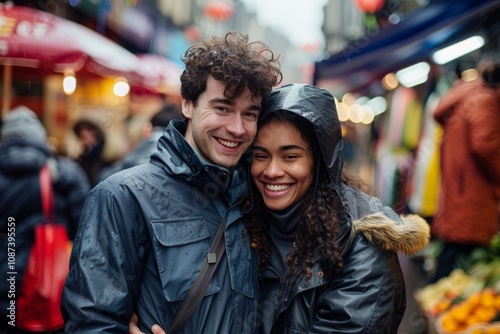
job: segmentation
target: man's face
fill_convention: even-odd
[[[182,100],[182,113],[189,120],[185,138],[207,162],[229,168],[235,166],[243,154],[252,143],[255,137],[257,128],[257,120],[260,110],[261,97],[253,99],[251,93],[247,90],[241,95],[234,99],[229,99],[222,95],[226,84],[208,76],[206,90],[199,96],[196,107],[192,101]]]

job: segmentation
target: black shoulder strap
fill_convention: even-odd
[[[224,234],[226,219],[226,214],[221,223],[202,268],[196,280],[186,295],[182,302],[170,327],[167,332],[169,334],[176,334],[180,332],[199,306],[210,283],[212,277],[222,258],[225,251],[225,243]]]

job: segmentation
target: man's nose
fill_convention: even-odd
[[[226,126],[227,131],[234,135],[235,136],[240,136],[244,134],[246,130],[245,126],[244,121],[241,116],[242,115],[235,114],[229,121],[227,125]]]

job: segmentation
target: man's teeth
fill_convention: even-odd
[[[233,142],[227,141],[220,139],[217,140],[223,145],[228,147],[233,148],[238,146],[238,142]]]
[[[282,191],[287,189],[291,187],[291,185],[276,185],[266,184],[266,188],[272,191]]]

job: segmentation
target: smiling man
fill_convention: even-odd
[[[246,175],[238,161],[254,140],[261,101],[281,79],[279,63],[267,46],[259,42],[248,43],[248,37],[231,32],[221,39],[215,37],[189,48],[182,58],[186,67],[181,77],[182,111],[185,121],[172,121],[158,142],[158,149],[147,163],[113,175],[94,188],[87,198],[71,259],[70,270],[63,293],[62,308],[66,323],[66,332],[73,333],[97,332],[102,333],[127,333],[132,312],[137,312],[140,330],[148,333],[153,324],[159,324],[164,328],[169,328],[182,301],[198,275],[222,220],[226,218],[224,234],[226,251],[199,306],[184,327],[184,333],[255,333],[257,324],[257,282],[250,249],[250,241],[241,218],[240,204],[247,190]]]

